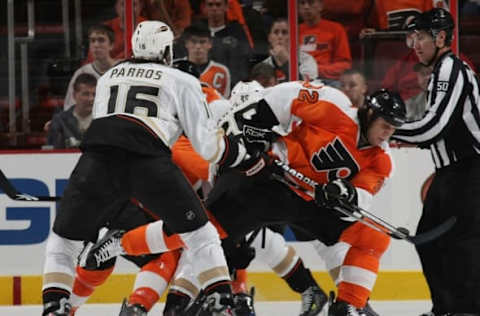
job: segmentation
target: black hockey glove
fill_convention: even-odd
[[[270,148],[271,144],[274,142],[278,135],[269,129],[261,128],[253,126],[247,124],[243,124],[243,131],[242,131],[244,142],[249,153],[260,151],[261,152],[267,152]]]
[[[337,206],[341,206],[343,202],[344,203],[353,204],[357,205],[357,193],[355,189],[351,183],[345,180],[340,178],[341,179],[336,179],[326,184],[316,186],[315,191],[315,202],[319,207],[333,208]]]
[[[227,135],[233,135],[241,137],[244,145],[249,153],[253,153],[258,151],[265,152],[269,150],[272,142],[279,136],[271,130],[274,126],[279,124],[279,122],[269,105],[263,100],[252,103],[245,101],[241,104],[234,104],[232,110],[226,114],[220,119],[219,124],[225,131]],[[249,95],[245,95],[246,101]]]
[[[264,153],[258,152],[253,154],[248,158],[241,162],[235,169],[243,174],[247,176],[255,176],[263,174],[271,174],[268,168],[271,164],[271,160],[269,156]]]
[[[225,138],[226,149],[222,161],[219,163],[220,167],[219,173],[224,172],[226,168],[232,168],[241,173],[247,176],[254,176],[265,170],[265,169],[269,164],[269,156],[264,153],[257,151],[252,153],[248,153],[244,145],[243,137],[230,135]]]
[[[239,136],[231,134],[227,136],[224,136],[225,148],[222,159],[218,164],[219,164],[221,170],[227,168],[235,167],[239,165],[247,156],[247,152],[245,147],[243,143],[243,139]]]

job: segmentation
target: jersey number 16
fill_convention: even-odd
[[[116,85],[110,87],[110,97],[108,103],[108,113],[120,112],[133,114],[143,116],[156,117],[158,112],[159,102],[158,96],[159,92],[159,88],[150,86],[136,86]]]

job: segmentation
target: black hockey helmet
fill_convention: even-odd
[[[192,75],[198,79],[199,77],[200,79],[200,74],[195,65],[191,62],[185,59],[176,59],[178,60],[174,60],[172,66],[182,71]]]
[[[423,30],[429,32],[434,39],[440,31],[444,30],[447,34],[446,43],[451,43],[453,36],[453,32],[455,25],[452,15],[446,10],[442,8],[435,8],[428,11],[424,12],[418,16],[407,26],[407,30],[412,31],[416,31]]]
[[[377,117],[381,117],[394,126],[399,127],[406,122],[406,106],[400,95],[398,93],[390,91],[386,89],[381,89],[376,91],[366,98],[366,107],[373,110],[373,115],[369,122],[373,122]]]

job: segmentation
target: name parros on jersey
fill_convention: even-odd
[[[135,78],[142,78],[149,79],[160,80],[162,76],[162,71],[154,69],[137,68],[135,67],[130,66],[126,66],[124,67],[119,67],[112,69],[111,73],[110,74],[110,78],[130,77]]]

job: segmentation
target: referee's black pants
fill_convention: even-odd
[[[437,170],[424,204],[423,211],[417,230],[417,234],[427,231],[440,224],[452,216],[457,216],[457,222],[451,230],[433,242],[418,246],[417,250],[422,264],[423,271],[430,289],[433,305],[432,311],[437,315],[448,313],[480,313],[480,158],[473,158]]]

